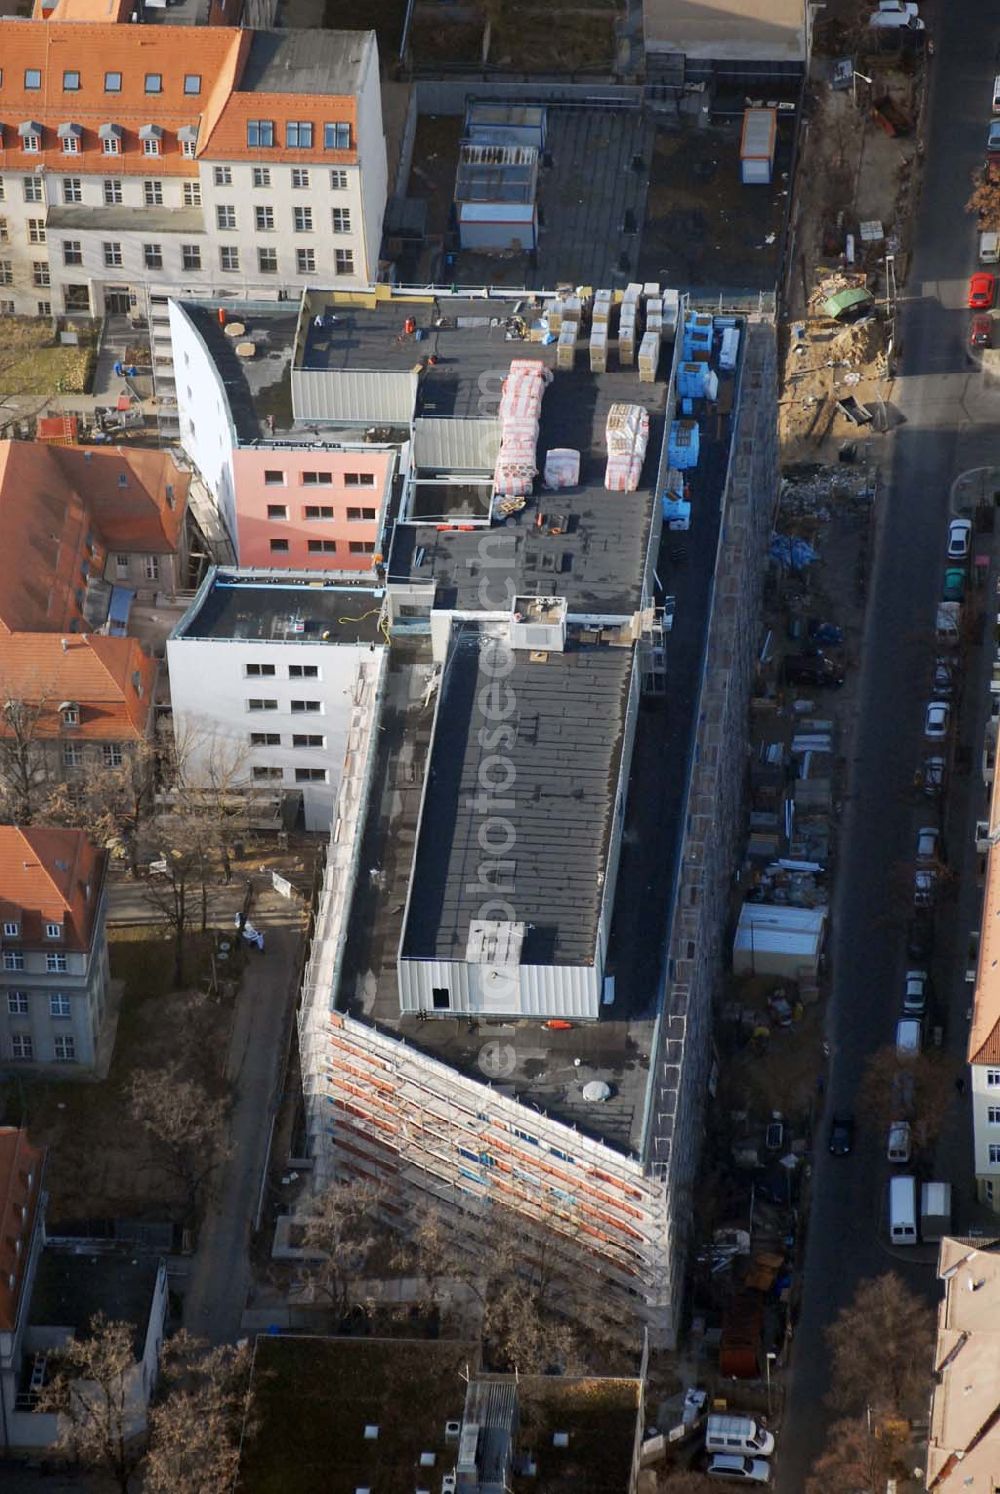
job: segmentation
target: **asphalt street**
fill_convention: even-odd
[[[923,751],[922,728],[934,655],[934,617],[941,584],[951,484],[960,471],[996,462],[1000,443],[1000,391],[987,389],[965,349],[970,315],[964,308],[968,276],[975,267],[976,227],[964,211],[974,169],[984,158],[1000,24],[999,0],[973,6],[966,1],[929,12],[935,47],[925,132],[925,171],[901,321],[902,364],[889,398],[901,422],[877,454],[886,476],[863,659],[849,798],[843,822],[832,923],[833,992],[827,1028],[832,1054],[827,1106],[851,1109],[865,1057],[892,1040],[905,964],[906,906],[916,827],[929,819],[912,794],[912,778]],[[793,1343],[775,1482],[780,1494],[801,1494],[811,1465],[821,1448],[830,1414],[822,1402],[830,1383],[823,1329],[851,1299],[859,1282],[893,1267],[936,1302],[933,1249],[891,1251],[883,1226],[888,1170],[882,1138],[860,1128],[855,1155],[840,1160],[817,1148],[800,1315]],[[970,839],[971,819],[982,810],[977,754],[968,773],[953,776],[949,816],[952,862],[963,868],[957,889],[941,911],[934,967],[949,1053],[964,1054],[970,989],[963,981],[966,931],[979,921]],[[936,1175],[950,1177],[956,1189],[956,1223],[969,1224],[974,1216],[968,1098],[957,1096],[940,1138]],[[961,735],[971,747],[984,709],[987,648],[973,649],[963,702]]]

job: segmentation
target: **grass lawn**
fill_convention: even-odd
[[[159,1067],[177,1058],[186,1074],[201,1080],[212,1093],[223,1092],[222,1073],[232,1012],[232,1001],[205,996],[198,989],[200,970],[210,945],[195,935],[190,938],[192,990],[171,991],[172,945],[154,929],[130,928],[116,931],[110,945],[112,976],[125,982],[114,1052],[107,1080],[67,1081],[18,1074],[6,1087],[7,1120],[25,1119],[33,1141],[49,1147],[46,1175],[51,1226],[123,1215],[151,1219],[183,1218],[185,1200],[178,1180],[163,1168],[158,1150],[144,1128],[130,1116],[123,1089],[130,1073],[137,1068]]]
[[[75,347],[53,343],[50,320],[21,317],[0,318],[0,396],[49,395],[60,393],[85,393],[89,391],[96,359],[96,333],[88,329],[79,329],[80,345]]]

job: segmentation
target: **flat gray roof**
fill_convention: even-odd
[[[632,647],[567,643],[566,651],[535,656],[520,648],[511,655],[502,630],[463,623],[454,641],[444,671],[402,948],[403,957],[464,960],[471,920],[478,917],[484,896],[478,875],[485,856],[478,838],[484,819],[476,806],[481,790],[480,768],[496,749],[484,747],[491,735],[482,709],[502,661],[512,657],[513,668],[503,674],[504,686],[516,702],[514,743],[503,750],[516,775],[503,812],[515,832],[512,905],[526,929],[522,958],[524,964],[583,965],[594,960],[610,829],[614,806],[633,653]]]
[[[91,1319],[101,1311],[111,1320],[128,1322],[134,1329],[133,1342],[137,1360],[142,1354],[159,1268],[159,1258],[154,1255],[137,1255],[133,1246],[80,1252],[48,1244],[40,1254],[28,1320],[34,1327],[65,1327],[73,1329],[78,1337],[86,1337]]]
[[[212,577],[170,636],[175,638],[330,643],[384,642],[378,626],[382,595],[367,585],[352,586],[347,580],[324,581],[314,573],[300,579],[287,572],[262,573],[225,570]]]
[[[254,31],[249,56],[237,92],[295,93],[335,96],[354,94],[369,50],[375,46],[375,31],[340,31],[309,29]]]
[[[498,419],[440,419],[433,417],[418,417],[414,423],[413,464],[418,471],[433,472],[488,473],[492,477],[500,444],[501,427]]]

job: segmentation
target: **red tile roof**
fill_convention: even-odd
[[[20,1303],[29,1261],[29,1249],[40,1201],[45,1151],[31,1146],[26,1130],[8,1126],[0,1128],[0,1331],[12,1332],[17,1324]]]
[[[0,123],[3,129],[0,167],[25,172],[41,167],[88,172],[150,174],[154,158],[156,175],[198,175],[195,162],[184,157],[176,132],[182,127],[197,125],[211,91],[228,58],[240,49],[242,33],[238,28],[128,25],[91,21],[35,21],[0,19],[0,55],[3,59],[3,86],[0,92]],[[38,155],[23,152],[18,126],[31,120],[43,126],[42,149]],[[159,158],[146,157],[137,136],[141,126],[155,124],[164,131]],[[65,155],[55,130],[63,123],[76,123],[83,129],[78,154]],[[124,130],[121,154],[106,156],[97,130],[108,122]],[[105,74],[120,73],[121,89],[111,94],[105,91]],[[66,72],[79,74],[79,89],[65,90],[63,85]],[[185,93],[185,77],[200,78],[198,94]],[[30,69],[40,74],[40,88],[24,87]],[[147,94],[147,77],[159,77],[161,91]]]
[[[117,24],[107,20],[77,16],[77,5],[100,7],[104,0],[72,0],[74,20],[0,20],[0,56],[3,60],[3,86],[0,90],[0,169],[28,172],[44,167],[88,173],[197,176],[196,160],[185,156],[176,132],[183,127],[199,126],[196,155],[222,160],[348,164],[356,162],[356,106],[353,93],[301,92],[287,85],[279,64],[276,75],[246,71],[253,47],[262,50],[268,37],[284,57],[299,43],[308,50],[310,33],[268,33],[218,24],[204,27]],[[354,77],[353,68],[377,67],[372,33],[343,33],[344,82]],[[275,147],[261,150],[247,146],[247,119],[270,119],[275,128]],[[313,123],[313,147],[287,149],[285,124],[303,120]],[[324,123],[350,124],[351,149],[324,149]],[[158,157],[146,157],[138,134],[143,125],[157,125],[164,132]],[[98,131],[104,124],[116,124],[123,131],[121,153],[106,156]],[[40,152],[25,153],[18,129],[30,121],[42,127]],[[81,130],[78,153],[67,155],[56,132],[61,124],[77,124]],[[112,94],[105,91],[105,73],[120,73],[120,89]],[[160,79],[159,92],[146,92],[149,75]],[[65,74],[78,75],[79,87],[64,88]],[[198,93],[186,92],[185,80],[198,78]],[[25,87],[30,72],[39,74],[38,88]],[[245,70],[250,82],[245,92],[240,89]],[[316,32],[329,42],[332,32]],[[313,73],[327,76],[322,64]]]
[[[123,448],[93,450],[76,447],[52,447],[51,457],[81,498],[107,550],[165,554],[177,551],[186,508],[191,475],[177,466],[172,456],[166,450]],[[4,496],[0,487],[0,506]]]
[[[40,739],[122,742],[139,741],[147,736],[157,666],[136,639],[124,637],[19,633],[0,638],[0,690],[3,700],[24,701],[42,708],[33,729]],[[79,725],[65,728],[58,706],[70,701],[79,707]],[[0,708],[0,736],[10,734]]]
[[[85,627],[80,599],[88,576],[103,575],[108,549],[163,554],[177,549],[190,480],[165,452],[131,449],[95,450],[57,447],[43,443],[0,441],[0,552],[6,561],[0,573],[0,632],[68,631]]]
[[[0,922],[18,922],[21,933],[16,940],[4,935],[5,947],[25,948],[36,947],[83,952],[90,950],[108,856],[92,844],[83,831],[55,826],[32,826],[25,828],[7,825],[0,827]],[[47,940],[44,931],[45,923],[61,923],[64,932],[58,941]]]

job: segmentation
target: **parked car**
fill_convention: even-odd
[[[994,80],[993,91],[993,97],[992,108],[994,113],[1000,113],[1000,75],[997,75]]]
[[[880,0],[878,8],[869,19],[869,26],[875,28],[890,28],[894,29],[905,28],[918,31],[924,30],[925,26],[918,14],[918,6],[910,0]]]
[[[947,736],[950,723],[950,706],[946,701],[934,700],[926,706],[924,734],[928,740],[943,740]]]
[[[828,1143],[828,1149],[831,1155],[838,1156],[847,1156],[853,1151],[854,1132],[854,1119],[850,1114],[835,1113],[831,1122]]]
[[[964,566],[950,566],[946,570],[944,575],[942,593],[942,600],[946,602],[960,602],[964,599],[966,578]]]
[[[992,273],[981,271],[972,275],[969,282],[967,304],[970,309],[977,310],[990,310],[994,305],[996,289],[996,278]]]
[[[969,519],[956,518],[949,523],[948,535],[947,556],[948,560],[966,560],[971,552],[972,523]]]
[[[993,321],[989,315],[982,314],[973,317],[970,325],[969,344],[971,348],[989,348],[992,344],[992,333]]]
[[[896,1025],[895,1049],[897,1059],[904,1060],[915,1058],[922,1051],[923,1039],[923,1025],[921,1020],[914,1018],[901,1018]]]
[[[908,928],[907,943],[907,953],[910,959],[917,961],[923,961],[928,959],[933,948],[934,938],[933,923],[927,915],[919,914],[912,919]]]
[[[913,896],[914,906],[919,909],[929,909],[933,907],[936,897],[938,875],[936,870],[932,868],[921,868],[914,873],[914,891]]]
[[[930,984],[928,972],[923,969],[911,969],[906,972],[904,983],[903,1012],[905,1016],[923,1017],[926,1011]]]
[[[943,656],[939,656],[935,659],[933,683],[933,693],[935,699],[946,700],[952,695],[954,687],[954,670],[950,661]]]
[[[994,155],[1000,153],[1000,121],[992,121],[989,126],[987,144],[987,151],[988,155]]]
[[[936,827],[928,826],[919,828],[917,836],[916,857],[918,864],[937,864],[942,860],[941,851],[940,833]]]
[[[767,1484],[770,1480],[770,1466],[766,1459],[732,1454],[717,1454],[711,1458],[707,1471],[708,1476],[723,1479],[738,1480],[750,1483]]]
[[[938,798],[943,794],[946,780],[946,762],[943,756],[934,755],[926,758],[923,763],[920,772],[920,783],[923,794],[930,798]]]
[[[831,659],[821,653],[812,654],[786,655],[784,662],[784,677],[787,683],[836,688],[842,686],[845,678],[842,668]]]
[[[887,1141],[887,1160],[894,1164],[903,1165],[909,1162],[911,1154],[911,1130],[909,1122],[904,1120],[895,1120],[890,1123]],[[896,1078],[909,1080],[912,1087],[913,1076],[901,1071]]]
[[[915,1106],[915,1082],[913,1074],[901,1068],[893,1076],[891,1089],[892,1097],[892,1113],[906,1121],[913,1117]]]

